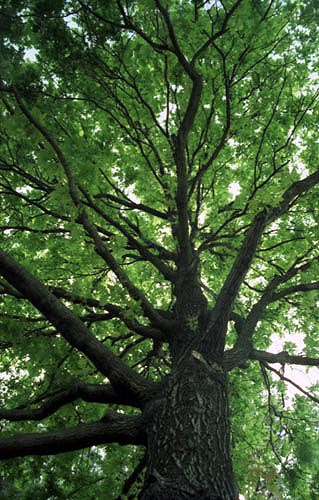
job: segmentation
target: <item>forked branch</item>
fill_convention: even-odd
[[[67,179],[69,192],[72,201],[78,212],[77,222],[81,224],[95,244],[95,250],[110,267],[117,277],[122,285],[133,299],[140,302],[142,308],[145,314],[157,327],[170,328],[169,322],[164,320],[155,310],[140,289],[133,284],[121,266],[114,257],[112,253],[103,242],[95,225],[90,220],[85,210],[84,205],[80,198],[80,189],[68,161],[63,152],[51,134],[30,111],[25,105],[17,89],[13,87],[0,87],[0,91],[8,92],[13,94],[22,113],[49,144],[57,157],[63,169]]]
[[[282,199],[276,206],[266,206],[255,216],[247,232],[237,256],[218,297],[212,315],[212,323],[222,314],[227,317],[231,311],[241,285],[249,269],[256,252],[261,237],[266,226],[287,212],[298,199],[302,195],[309,191],[313,187],[319,183],[319,169],[312,174],[299,181],[294,182],[283,194]]]

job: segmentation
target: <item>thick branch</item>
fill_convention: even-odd
[[[115,318],[119,319],[132,331],[144,337],[163,341],[168,340],[162,331],[151,326],[143,325],[127,316],[127,310],[115,304],[109,303],[102,304],[96,299],[82,297],[71,293],[61,288],[53,287],[51,290],[54,295],[59,298],[63,298],[75,304],[82,304],[86,306],[103,309],[108,312],[102,314],[94,313],[89,314],[88,319],[93,321],[94,319],[107,320]]]
[[[152,207],[146,205],[142,203],[138,203],[133,201],[128,198],[121,197],[110,194],[101,193],[94,196],[95,199],[99,199],[103,198],[107,199],[116,203],[120,206],[125,206],[130,209],[144,212],[152,215],[166,221],[170,218],[167,213],[160,211]]]
[[[306,284],[301,284],[289,287],[276,293],[277,288],[291,279],[295,276],[307,270],[311,265],[311,261],[307,261],[301,264],[307,255],[312,250],[308,250],[305,255],[299,257],[285,273],[286,274],[275,275],[263,292],[261,297],[252,307],[247,317],[244,321],[236,343],[235,348],[239,348],[252,346],[252,336],[256,326],[266,308],[269,304],[286,296],[300,291],[304,292],[319,289],[319,285],[317,282]]]
[[[272,353],[265,351],[254,349],[249,336],[244,335],[243,337],[240,337],[233,348],[226,351],[224,355],[223,365],[227,371],[229,371],[238,366],[243,368],[247,367],[247,361],[250,359],[259,361],[263,363],[268,363],[291,364],[306,366],[319,366],[319,358],[315,358],[297,355],[291,355],[286,351],[282,351],[278,353]]]
[[[156,51],[160,52],[165,51],[169,51],[171,50],[169,46],[165,44],[156,42],[150,37],[140,28],[135,24],[127,13],[122,4],[120,0],[117,0],[117,4],[120,12],[123,18],[125,28],[132,30],[138,34],[143,39]]]
[[[292,184],[284,193],[281,201],[278,205],[273,207],[267,206],[255,216],[249,228],[233,265],[217,299],[212,315],[212,323],[222,314],[226,318],[229,314],[232,308],[240,287],[255,255],[261,236],[266,226],[288,211],[300,196],[308,191],[317,184],[319,183],[319,169],[312,174],[305,178]]]
[[[110,267],[117,277],[123,286],[127,290],[131,297],[140,303],[145,314],[151,321],[157,327],[170,330],[172,326],[171,322],[164,319],[159,315],[148,300],[144,295],[143,292],[132,283],[123,269],[118,263],[109,249],[105,246],[96,229],[90,222],[86,214],[83,212],[80,217],[83,226],[94,241],[96,251]]]
[[[144,454],[129,477],[128,477],[123,485],[122,492],[123,495],[128,495],[129,492],[131,488],[138,479],[141,474],[146,466],[146,454]],[[121,497],[119,497],[115,500],[121,500]]]
[[[144,429],[145,423],[142,417],[138,416],[127,416],[111,411],[103,421],[81,425],[60,431],[52,432],[20,434],[7,438],[0,439],[0,459],[6,459],[31,455],[52,455],[108,443],[116,442],[122,445],[130,444],[139,445],[145,445],[145,436]]]
[[[299,181],[295,182],[285,191],[283,195],[282,200],[278,205],[271,210],[269,214],[270,218],[269,222],[273,221],[286,212],[297,199],[301,195],[308,191],[314,186],[319,183],[319,169],[312,174]]]
[[[4,278],[31,302],[50,322],[58,330],[68,343],[86,355],[86,356],[96,367],[101,373],[108,377],[114,388],[119,394],[123,393],[128,395],[132,400],[132,404],[136,405],[136,398],[142,405],[142,401],[145,396],[145,391],[151,384],[127,366],[95,337],[90,332],[79,318],[63,304],[34,276],[3,251],[0,249],[0,272]]]
[[[262,233],[268,221],[268,214],[266,209],[265,209],[256,215],[250,227],[247,232],[241,247],[229,274],[221,290],[212,313],[212,323],[222,314],[226,317],[229,315],[232,309],[234,301],[244,278],[249,269]]]
[[[19,93],[15,87],[9,87],[11,88],[5,89],[13,94],[22,113],[36,129],[40,132],[43,137],[51,147],[63,167],[66,174],[69,186],[69,191],[72,199],[77,206],[78,198],[77,187],[66,158],[57,143],[49,132],[32,114],[27,108],[24,103]]]
[[[192,81],[192,88],[187,105],[185,113],[181,121],[177,134],[174,138],[174,157],[177,170],[177,182],[176,201],[178,221],[176,229],[176,236],[178,240],[181,257],[185,265],[190,265],[193,253],[189,235],[188,216],[188,184],[185,153],[188,135],[192,128],[199,106],[203,85],[201,75],[197,72],[193,63],[188,61],[181,49],[175,33],[175,31],[167,9],[159,0],[155,0],[155,4],[162,16],[167,28],[168,33],[172,46],[171,50],[175,55],[186,74]]]
[[[194,122],[198,108],[202,91],[202,79],[198,76],[193,82],[192,90],[186,111],[174,142],[174,154],[177,171],[177,182],[176,201],[178,220],[178,226],[176,234],[179,244],[180,251],[183,257],[183,260],[187,266],[191,263],[192,255],[192,248],[190,240],[188,221],[188,183],[185,152],[188,134]]]
[[[178,220],[178,226],[176,234],[179,244],[180,251],[183,260],[186,265],[190,265],[192,258],[192,248],[190,240],[188,220],[188,203],[189,199],[188,186],[188,178],[187,174],[185,153],[187,141],[187,137],[193,125],[199,106],[202,89],[202,78],[198,75],[193,80],[193,85],[187,108],[174,142],[174,154],[177,171],[177,182],[176,201]]]

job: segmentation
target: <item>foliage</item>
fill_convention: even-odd
[[[80,319],[90,333],[140,376],[158,383],[172,367],[171,348],[165,329],[178,309],[177,275],[192,268],[194,255],[200,260],[197,276],[212,313],[225,312],[227,328],[225,365],[229,359],[233,457],[239,488],[246,498],[318,499],[318,387],[312,387],[312,401],[304,393],[289,402],[283,373],[270,371],[272,363],[319,366],[318,301],[319,180],[318,159],[318,7],[316,1],[283,0],[165,1],[132,0],[112,2],[67,0],[43,1],[3,0],[0,9],[1,92],[0,157],[1,248],[40,279],[48,289]],[[104,358],[101,364],[58,324],[43,312],[42,305],[13,283],[0,260],[0,308],[1,384],[1,438],[21,433],[44,432],[99,421],[105,413],[105,401],[79,396],[60,406],[39,421],[17,417],[20,411],[37,408],[77,383],[115,385]],[[141,460],[141,451],[133,445],[123,449],[107,440],[105,445],[55,456],[19,458],[3,462],[1,498],[106,498],[119,498],[123,482]],[[283,339],[288,332],[299,338],[299,345],[287,344],[283,353],[268,354],[275,333]],[[129,416],[138,415],[137,407],[113,399],[110,407]],[[200,318],[196,315],[190,330],[196,335]]]

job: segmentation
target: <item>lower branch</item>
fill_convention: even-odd
[[[106,418],[99,422],[84,424],[60,431],[37,433],[19,434],[12,437],[0,439],[0,459],[6,459],[31,455],[52,455],[63,453],[97,445],[101,445],[114,442],[124,445],[130,444],[137,445],[145,445],[144,420],[141,416],[126,416],[112,411]]]
[[[147,396],[147,392],[154,389],[154,385],[145,379],[120,360],[117,356],[95,337],[91,333],[77,316],[60,301],[31,273],[0,249],[0,272],[7,282],[17,290],[37,308],[60,333],[69,344],[77,349],[85,355],[103,375],[109,379],[114,389],[120,394],[124,394],[131,399],[133,406],[137,400],[142,407]]]

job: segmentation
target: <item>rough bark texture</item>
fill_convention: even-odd
[[[143,490],[139,496],[139,500],[234,500],[238,497],[231,464],[229,438],[230,431],[228,411],[227,380],[226,372],[216,363],[209,364],[199,352],[191,351],[176,368],[164,383],[162,392],[157,400],[151,402],[145,411],[148,415],[147,436],[147,468]]]

